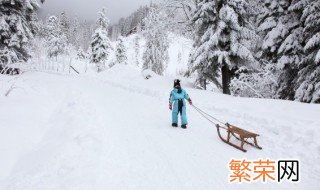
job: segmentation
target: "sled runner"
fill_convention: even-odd
[[[244,144],[248,144],[258,149],[262,149],[263,148],[259,146],[257,142],[257,138],[259,135],[245,130],[229,124],[228,123],[226,124],[227,128],[223,127],[218,124],[216,124],[218,135],[221,140],[226,143],[244,152],[248,151],[244,149]],[[230,143],[231,137],[233,137],[238,140],[241,141],[240,145],[237,145],[231,142]],[[225,138],[222,137],[220,129],[221,127],[227,131],[227,137]],[[250,139],[253,140],[253,143],[247,141]]]
[[[229,124],[228,123],[224,124],[225,123],[221,121],[197,107],[193,105],[192,105],[195,109],[197,111],[206,119],[210,122],[216,126],[218,135],[221,140],[227,144],[228,144],[244,152],[248,151],[244,149],[244,144],[248,144],[258,149],[262,149],[263,148],[258,145],[257,140],[258,134],[251,132]],[[233,137],[237,140],[241,142],[239,146],[231,142],[231,137]],[[227,137],[225,139],[222,135],[220,129],[224,129],[227,133]],[[252,139],[252,143],[248,141]],[[221,125],[217,124],[220,123]]]

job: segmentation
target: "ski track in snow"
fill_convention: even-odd
[[[28,118],[22,117],[21,123],[46,115],[38,124],[43,132],[36,134],[39,139],[33,143],[17,157],[10,173],[0,184],[0,189],[13,190],[58,190],[141,189],[226,189],[317,189],[320,179],[317,174],[320,167],[314,164],[320,159],[319,133],[315,128],[320,126],[319,119],[315,116],[320,110],[318,106],[284,101],[237,98],[186,88],[195,104],[222,120],[261,134],[259,140],[262,147],[262,151],[247,146],[248,152],[243,153],[225,144],[218,139],[215,128],[189,106],[188,113],[190,125],[188,130],[171,128],[171,114],[168,109],[168,98],[173,79],[154,76],[151,80],[145,80],[139,72],[129,67],[118,66],[97,76],[87,75],[77,77],[59,76],[40,73],[27,74],[22,78],[29,78],[23,83],[30,87],[25,94],[20,91],[13,92],[9,99],[0,98],[0,102],[21,100],[21,93],[33,102],[35,109],[42,109]],[[288,158],[298,158],[301,162],[301,182],[297,184],[258,183],[237,185],[228,183],[228,163],[231,158],[248,159],[269,158],[273,159]],[[6,107],[0,107],[0,113],[5,117],[15,113],[5,112]],[[16,128],[26,132],[25,136],[34,134],[28,134],[28,129]],[[27,104],[21,101],[21,109]],[[15,127],[15,122],[7,122]],[[27,127],[36,124],[31,122]],[[16,112],[19,119],[20,112]],[[27,140],[20,143],[29,143]]]

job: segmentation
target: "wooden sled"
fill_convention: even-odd
[[[227,128],[221,126],[217,124],[217,126],[216,124],[218,134],[220,139],[224,142],[244,152],[246,152],[248,151],[243,148],[244,146],[244,144],[248,144],[258,149],[262,149],[263,148],[259,146],[257,142],[257,138],[259,135],[245,130],[229,124],[225,124]],[[240,146],[230,142],[230,140],[232,136],[234,137],[241,142]],[[222,137],[220,129],[221,127],[227,131],[227,137],[226,139]],[[253,143],[247,141],[250,139],[254,140],[253,141]]]

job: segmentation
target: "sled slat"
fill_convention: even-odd
[[[257,142],[257,138],[259,135],[240,128],[232,125],[227,124],[227,137],[226,139],[222,137],[221,133],[220,128],[222,128],[219,124],[216,125],[219,138],[224,142],[244,152],[246,152],[246,150],[244,148],[244,144],[248,144],[258,149],[262,149],[263,148],[259,146]],[[235,137],[235,138],[241,142],[240,145],[236,145],[236,144],[230,142],[231,136]],[[248,142],[248,139],[252,139],[254,143],[252,143]]]

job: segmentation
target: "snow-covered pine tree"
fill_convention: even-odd
[[[78,59],[82,60],[87,59],[87,55],[81,47],[80,47],[77,52],[77,59]]]
[[[250,21],[250,15],[254,13],[253,9],[247,0],[197,0],[196,4],[196,8],[191,21],[195,23],[195,39],[194,50],[189,63],[189,69],[191,73],[197,72],[199,81],[203,81],[208,80],[219,84],[218,76],[221,75],[222,79],[222,85],[223,93],[230,94],[230,83],[236,69],[241,66],[248,65],[255,62],[253,53],[248,42],[249,40],[258,38]]]
[[[30,24],[31,29],[32,33],[37,35],[37,33],[38,35],[41,29],[41,22],[43,22],[39,20],[37,12],[31,11],[30,13],[29,11],[27,18]]]
[[[67,18],[67,14],[63,11],[60,15],[59,20],[59,25],[61,32],[67,37],[67,41],[69,44],[70,40],[72,34],[70,32],[71,24],[68,17]]]
[[[127,64],[128,59],[127,56],[127,50],[124,44],[123,39],[122,37],[119,37],[117,41],[116,52],[116,62],[119,64]]]
[[[35,24],[36,20],[36,11],[39,7],[38,1],[34,0],[1,0],[0,3],[0,64],[8,64],[20,61],[25,61],[29,58],[29,54],[26,46],[34,36],[34,32],[36,32]]]
[[[143,70],[150,69],[157,74],[162,75],[167,65],[169,59],[169,55],[168,51],[169,47],[169,42],[166,29],[165,18],[164,13],[159,11],[154,7],[152,7],[149,12],[149,14],[144,21],[145,28],[144,35],[146,39],[146,46],[145,51],[143,55]]]
[[[50,16],[47,21],[46,29],[47,31],[47,48],[48,56],[51,57],[55,57],[57,60],[58,55],[65,53],[67,44],[67,38],[64,33],[61,29],[59,23],[59,19],[55,16]]]
[[[303,8],[303,13],[301,17],[301,20],[304,27],[300,34],[303,32],[304,40],[305,45],[304,48],[305,59],[299,65],[300,70],[297,76],[297,81],[298,87],[295,94],[295,99],[302,102],[315,103],[320,103],[320,0],[302,0],[296,1],[292,8],[293,11],[302,10]]]
[[[67,22],[70,23],[69,29],[67,30],[68,32],[67,36],[68,40],[69,43],[75,47],[75,49],[79,49],[81,45],[81,41],[84,41],[84,37],[81,30],[80,29],[80,23],[78,17],[75,15],[73,18],[68,20]]]
[[[140,40],[140,37],[137,35],[135,38],[135,59],[136,65],[140,66],[138,65],[140,65],[139,59],[140,53],[140,42],[139,44]]]
[[[98,13],[99,14],[99,18],[97,22],[98,26],[98,27],[95,31],[92,37],[92,41],[90,47],[91,54],[90,59],[92,63],[96,64],[98,72],[100,72],[104,69],[106,60],[108,59],[109,54],[112,49],[111,43],[108,36],[108,31],[109,21],[106,15],[106,11],[103,7],[103,10]]]
[[[259,58],[271,64],[276,65],[278,76],[278,82],[277,89],[275,93],[275,97],[283,99],[288,99],[293,100],[295,91],[295,78],[298,72],[298,66],[301,61],[303,50],[302,44],[303,42],[302,34],[303,30],[299,21],[300,17],[299,11],[293,11],[289,9],[294,3],[290,0],[267,0],[260,3],[264,5],[263,11],[257,16],[258,30],[259,34],[263,37],[261,50]]]
[[[278,59],[277,52],[285,38],[289,33],[287,26],[289,23],[289,12],[288,8],[290,4],[289,0],[268,0],[260,2],[264,5],[261,14],[257,15],[258,33],[263,36],[262,43],[262,50],[260,58],[265,59],[271,62],[276,63]]]

